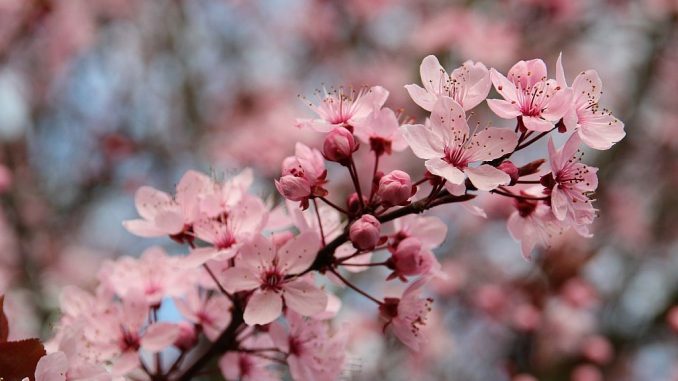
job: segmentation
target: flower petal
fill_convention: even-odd
[[[513,103],[509,101],[505,100],[497,99],[487,99],[487,103],[490,108],[495,114],[501,118],[506,119],[512,119],[522,114],[522,113],[517,103]]]
[[[312,316],[320,313],[324,311],[327,305],[328,299],[326,293],[308,281],[302,280],[295,280],[284,285],[284,297],[285,303],[288,307],[302,315],[307,316]]]
[[[414,102],[425,110],[431,111],[435,102],[437,98],[434,94],[430,93],[425,89],[417,85],[413,84],[409,84],[404,86],[408,92],[408,93]]]
[[[180,329],[178,325],[169,323],[159,322],[160,323],[155,323],[148,326],[140,342],[142,347],[146,350],[152,353],[159,352],[172,345],[180,335]]]
[[[448,181],[454,184],[461,184],[465,181],[465,176],[463,172],[449,163],[439,158],[437,159],[426,160],[425,164],[426,168],[433,174],[444,178]]]
[[[281,295],[273,291],[256,290],[250,298],[244,312],[244,320],[246,324],[251,325],[259,324],[260,325],[268,324],[278,318],[282,312],[282,299]]]
[[[258,274],[248,267],[237,266],[227,269],[223,274],[223,278],[222,283],[225,289],[230,292],[235,292],[245,290],[250,290],[260,287],[261,282]]]
[[[494,189],[500,185],[508,185],[511,179],[509,175],[502,171],[488,164],[484,164],[475,168],[466,168],[465,172],[468,176],[470,180],[479,190],[488,191]]]
[[[309,268],[317,256],[317,252],[320,248],[321,244],[318,235],[315,231],[306,231],[287,241],[278,251],[278,255],[281,271],[287,274],[294,274],[299,273]]]

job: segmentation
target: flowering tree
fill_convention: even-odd
[[[303,98],[316,115],[311,119],[299,119],[297,125],[322,135],[322,144],[316,148],[296,142],[295,154],[282,160],[281,176],[273,184],[285,201],[280,204],[252,194],[253,172],[247,169],[223,181],[196,171],[187,171],[172,194],[146,186],[139,188],[134,201],[140,218],[122,223],[129,232],[140,237],[166,237],[185,247],[185,256],[171,256],[158,246],[149,247],[139,258],[125,257],[103,264],[94,294],[74,287],[65,289],[60,300],[61,316],[45,349],[38,341],[8,342],[8,322],[0,314],[0,364],[11,380],[24,378],[41,381],[66,380],[189,380],[208,370],[215,361],[225,380],[278,380],[287,370],[295,381],[336,380],[344,369],[351,326],[332,326],[332,319],[340,310],[343,302],[331,291],[345,288],[372,304],[364,313],[377,317],[384,335],[392,335],[411,351],[419,351],[429,340],[430,316],[436,301],[423,295],[428,283],[449,276],[433,252],[446,239],[447,227],[438,217],[426,215],[429,210],[449,208],[449,204],[463,204],[462,213],[484,214],[474,201],[481,193],[512,200],[514,208],[505,225],[528,261],[535,246],[548,246],[552,237],[573,229],[580,237],[590,237],[589,226],[598,214],[593,204],[598,169],[582,163],[581,146],[607,150],[624,137],[624,124],[598,105],[602,91],[601,80],[593,69],[580,73],[569,86],[559,57],[554,78],[549,78],[545,63],[539,59],[518,62],[505,74],[470,61],[448,73],[433,55],[423,59],[420,70],[422,85],[406,85],[412,100],[431,114],[419,124],[384,106],[390,93],[383,87],[322,90],[315,102]],[[352,273],[364,272],[372,283],[405,283],[405,290],[398,296],[376,295],[352,281]],[[426,170],[423,177],[414,181],[405,168],[386,168],[389,156],[404,155],[408,146]],[[508,121],[506,127],[468,123],[474,112],[486,100],[491,112]],[[528,146],[546,144],[549,156],[519,163],[514,155]],[[180,320],[164,320],[160,312],[170,304],[179,311]],[[333,186],[348,178],[350,192]],[[492,86],[503,99],[487,99]],[[523,312],[523,324],[530,325],[530,312]],[[360,153],[369,152],[370,161],[356,159]],[[378,275],[376,268],[388,269],[389,276]]]

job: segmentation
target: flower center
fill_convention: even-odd
[[[279,291],[281,288],[284,278],[283,274],[282,274],[276,269],[272,269],[267,271],[263,274],[262,281],[262,289],[266,290]]]
[[[443,159],[447,162],[455,167],[462,169],[467,167],[469,161],[467,151],[463,146],[452,147],[446,146],[444,149],[444,153],[445,157]]]

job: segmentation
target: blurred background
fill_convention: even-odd
[[[7,293],[8,315],[21,316],[12,334],[16,337],[39,336],[47,339],[58,310],[58,292],[67,284],[93,289],[100,262],[123,255],[136,255],[154,242],[180,253],[168,240],[151,241],[132,236],[123,229],[120,221],[136,216],[132,198],[137,187],[145,183],[170,192],[184,171],[193,168],[224,178],[249,165],[256,170],[261,196],[275,195],[271,180],[279,175],[281,159],[292,153],[295,141],[318,142],[319,134],[295,128],[295,119],[312,115],[298,95],[314,100],[313,90],[326,86],[381,84],[391,92],[387,105],[421,121],[425,115],[409,98],[402,85],[420,82],[418,69],[423,56],[436,54],[448,71],[470,58],[505,72],[519,59],[544,58],[554,78],[556,57],[562,52],[568,82],[581,70],[595,68],[605,84],[602,103],[626,124],[627,138],[608,151],[586,153],[583,161],[601,168],[597,207],[601,210],[591,240],[563,235],[530,263],[522,259],[504,224],[512,205],[499,197],[482,198],[475,204],[487,210],[487,220],[474,216],[457,206],[435,212],[450,225],[450,235],[438,255],[451,279],[434,284],[433,340],[424,352],[414,357],[373,329],[376,314],[351,313],[352,297],[342,318],[355,326],[355,337],[344,376],[345,380],[532,380],[609,380],[678,381],[678,297],[678,32],[678,2],[674,0],[507,0],[500,1],[348,0],[154,0],[0,0],[0,293]],[[421,173],[422,163],[406,153],[388,164]],[[481,104],[471,120],[505,126]],[[545,143],[523,155],[525,161],[545,155]],[[357,280],[369,289],[371,274],[362,274]]]

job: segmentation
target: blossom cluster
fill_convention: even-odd
[[[383,87],[322,90],[316,103],[304,98],[316,116],[298,120],[297,127],[312,129],[323,137],[318,148],[297,143],[293,154],[282,161],[281,175],[273,184],[285,201],[277,205],[250,192],[255,176],[249,169],[226,181],[194,171],[187,171],[172,194],[145,186],[136,191],[135,202],[140,218],[123,222],[127,231],[142,237],[167,237],[186,248],[187,255],[173,256],[154,245],[137,258],[127,257],[105,263],[99,273],[99,285],[93,294],[71,287],[61,295],[62,313],[54,339],[47,345],[48,354],[39,360],[34,378],[38,380],[120,380],[125,379],[190,380],[215,357],[225,379],[280,380],[285,366],[295,381],[336,380],[343,370],[351,327],[333,326],[331,320],[342,310],[338,292],[353,291],[375,305],[373,312],[384,332],[393,336],[414,352],[425,346],[433,300],[423,295],[427,282],[448,276],[433,252],[446,240],[447,226],[439,217],[418,215],[426,210],[461,203],[480,216],[485,213],[471,201],[482,193],[513,200],[514,210],[507,222],[508,231],[521,245],[523,256],[529,259],[536,246],[547,246],[552,236],[570,229],[587,238],[597,213],[592,203],[597,184],[597,168],[581,163],[583,146],[598,150],[607,149],[624,137],[623,124],[598,104],[602,93],[601,80],[593,69],[580,73],[569,87],[559,57],[555,79],[549,78],[543,60],[518,61],[505,75],[478,62],[468,62],[448,73],[432,55],[420,63],[421,85],[405,86],[413,101],[431,115],[420,123],[385,106],[390,93]],[[377,268],[387,269],[388,276],[374,276],[374,282],[407,284],[400,297],[376,297],[351,281],[351,273],[369,271]],[[384,159],[409,148],[423,163],[419,166],[423,175],[417,181],[405,168],[384,170]],[[498,118],[514,122],[509,127],[469,126],[469,120],[484,102]],[[512,155],[547,138],[548,157],[521,164]],[[329,174],[330,165],[343,173],[352,190],[344,195]],[[371,168],[360,168],[356,155],[367,150],[374,159]],[[164,311],[173,305],[181,319],[166,319]],[[487,99],[493,87],[502,99]],[[366,169],[371,181],[363,181]]]

